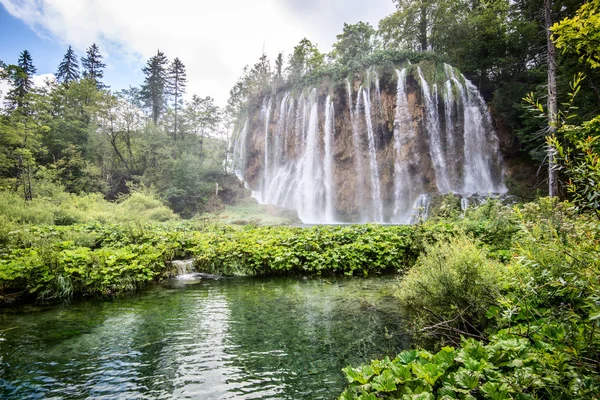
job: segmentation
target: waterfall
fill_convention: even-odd
[[[431,199],[431,195],[427,194],[422,194],[418,196],[418,197],[413,206],[413,211],[410,223],[413,224],[425,221],[428,218]]]
[[[264,159],[263,182],[261,194],[261,198],[265,199],[266,187],[270,181],[269,156],[269,128],[270,118],[271,114],[272,98],[268,98],[268,102],[264,101],[263,106],[261,112],[264,122],[265,120],[264,137]]]
[[[285,133],[287,121],[286,115],[289,111],[287,106],[288,100],[290,96],[290,92],[285,92],[283,96],[279,110],[278,120],[277,121],[274,139],[273,154],[273,168],[277,170],[280,166],[282,161],[285,142]]]
[[[325,154],[324,166],[325,190],[325,222],[335,222],[334,211],[334,191],[333,170],[334,166],[333,147],[334,125],[335,116],[334,111],[334,106],[330,96],[328,95],[326,99],[324,136]]]
[[[188,259],[186,260],[173,260],[171,264],[174,268],[174,272],[178,279],[188,279],[196,275],[195,273],[196,271],[194,267],[194,259]]]
[[[371,113],[370,90],[368,89],[362,91],[364,102],[364,107],[368,138],[369,160],[371,172],[370,176],[371,180],[371,187],[372,205],[374,213],[373,222],[383,222],[381,197],[380,180],[376,154],[375,141],[371,117]]]
[[[451,177],[455,178],[451,182],[451,188],[453,192],[457,192],[457,187],[455,183],[460,177],[457,176],[457,165],[464,162],[462,159],[458,159],[457,156],[454,133],[453,118],[455,106],[453,89],[452,88],[452,80],[446,80],[444,87],[444,110],[445,132],[445,155],[446,159],[452,161],[447,164]]]
[[[466,211],[469,205],[469,201],[467,197],[462,197],[461,200],[461,209],[463,212]]]
[[[446,109],[453,108],[454,96],[452,90],[452,85],[457,87],[463,114],[463,128],[462,135],[463,147],[460,159],[463,160],[462,185],[456,185],[453,189],[456,193],[471,194],[506,193],[506,188],[500,179],[494,179],[492,172],[495,166],[501,164],[497,150],[498,145],[496,136],[487,134],[491,129],[491,118],[487,110],[487,106],[475,86],[462,75],[458,80],[452,67],[445,63],[444,67],[447,80],[446,84],[447,90]],[[446,133],[454,140],[456,136],[455,132]]]
[[[486,127],[491,127],[491,117],[487,111],[487,107],[477,88],[469,81],[465,79],[467,89],[469,105],[465,109],[465,142],[464,155],[470,154],[470,157],[465,157],[465,185],[463,189],[466,193],[475,193],[486,194],[492,192],[506,192],[506,188],[503,183],[496,184],[492,176],[492,169],[489,167],[498,161],[493,159],[498,155],[491,150],[498,147],[497,137],[493,136],[493,143],[490,143],[490,139],[486,136]]]
[[[356,172],[355,180],[356,182],[356,190],[355,195],[356,203],[362,206],[363,202],[364,186],[364,171],[362,150],[362,146],[358,124],[359,114],[358,116],[358,111],[360,104],[360,96],[362,89],[362,85],[357,93],[356,106],[356,113],[353,109],[352,90],[350,81],[346,78],[348,97],[348,104],[353,136],[354,164]],[[364,207],[360,207],[359,212],[359,221],[364,222],[365,220],[365,213]]]
[[[320,173],[317,162],[320,158],[317,135],[318,101],[315,88],[310,95],[308,111],[309,111],[305,134],[305,142],[304,153],[301,160],[300,177],[300,192],[298,198],[298,214],[302,221],[310,223],[316,223],[320,222],[317,196],[319,187]]]
[[[284,162],[284,155],[286,140],[286,129],[288,129],[290,124],[290,116],[293,111],[293,100],[288,107],[288,102],[290,98],[290,92],[285,92],[280,105],[276,126],[273,149],[273,159],[270,178],[264,195],[262,199],[264,203],[271,204],[288,204],[287,196],[289,192],[289,186],[285,183],[288,182],[291,175],[291,165]]]
[[[409,223],[412,211],[407,208],[410,203],[410,189],[411,185],[408,167],[408,160],[405,158],[409,150],[407,147],[408,141],[414,134],[412,128],[412,120],[408,106],[407,94],[405,88],[407,70],[406,68],[401,71],[396,70],[398,80],[397,84],[396,103],[396,109],[393,132],[394,146],[394,204],[392,222],[397,223]]]
[[[262,97],[237,124],[238,130],[232,147],[234,154],[234,170],[260,202],[296,210],[304,223],[364,222],[393,223],[414,223],[427,218],[432,196],[451,192],[466,198],[460,204],[495,193],[504,193],[506,189],[502,181],[502,162],[487,106],[474,85],[450,66],[444,64],[444,73],[433,82],[417,64],[394,70],[385,69],[379,74],[372,68],[348,78],[342,86],[326,83],[300,91],[290,89]],[[396,92],[390,89],[390,77],[397,77]]]
[[[234,148],[233,152],[234,172],[240,181],[244,181],[243,173],[246,167],[246,144],[248,129],[248,122],[247,117],[241,130],[238,134],[234,142],[233,148]]]
[[[436,183],[438,190],[442,193],[449,193],[450,187],[446,167],[446,163],[443,156],[443,152],[440,134],[438,109],[437,104],[437,91],[436,89],[433,96],[429,90],[429,86],[424,77],[420,68],[421,67],[417,67],[425,102],[425,108],[428,134],[430,139],[430,151],[436,175]]]

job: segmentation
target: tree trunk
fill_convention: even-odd
[[[177,121],[178,101],[178,84],[176,80],[175,85],[175,95],[174,114],[174,140],[177,140]]]
[[[421,51],[427,51],[428,47],[427,28],[427,8],[423,3],[420,8],[420,18],[419,25],[420,37],[419,37],[421,44]]]
[[[547,41],[548,86],[548,136],[552,136],[556,134],[557,130],[557,123],[558,105],[557,101],[556,64],[556,49],[551,37],[552,15],[551,17],[552,0],[544,0],[545,22]],[[556,149],[552,146],[548,146],[548,150],[549,192],[549,197],[554,197],[558,195],[557,173],[555,165],[556,161],[555,157],[556,153]]]

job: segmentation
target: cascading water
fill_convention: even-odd
[[[248,130],[248,120],[246,119],[243,126],[242,130],[238,134],[233,146],[234,172],[239,179],[243,182],[243,172],[246,167],[246,141]]]
[[[501,180],[494,179],[492,175],[493,171],[489,166],[496,162],[498,144],[496,136],[486,134],[492,130],[491,117],[487,111],[487,107],[477,88],[462,75],[458,79],[453,68],[445,63],[444,68],[447,80],[445,84],[447,95],[445,101],[446,115],[451,114],[455,106],[452,88],[453,84],[457,89],[463,113],[463,130],[462,135],[463,149],[460,159],[463,163],[462,183],[453,187],[453,191],[457,193],[469,194],[482,193],[503,193],[507,190]],[[455,151],[454,141],[456,136],[452,129],[448,130],[448,121],[447,125],[446,134],[449,138],[449,148]],[[448,155],[456,159],[453,153]]]
[[[354,178],[356,182],[356,190],[354,194],[357,204],[362,204],[364,196],[364,172],[362,148],[362,141],[360,137],[360,130],[358,125],[360,116],[358,109],[359,109],[362,87],[362,85],[357,92],[356,105],[356,111],[353,109],[352,88],[348,78],[347,83],[348,103],[350,119],[351,119],[353,144],[354,164],[356,171],[356,175]],[[361,208],[358,212],[360,222],[365,222],[365,210]]]
[[[410,223],[412,214],[412,204],[414,200],[412,193],[416,185],[412,180],[408,169],[410,164],[419,161],[414,159],[416,153],[411,153],[408,145],[410,141],[414,139],[414,130],[412,124],[412,118],[409,109],[407,95],[405,88],[407,70],[406,68],[401,71],[396,70],[397,78],[396,109],[393,132],[394,144],[394,207],[391,222],[396,223]]]
[[[270,142],[269,133],[269,126],[271,114],[272,98],[268,98],[268,102],[264,102],[263,107],[261,111],[263,118],[265,122],[264,135],[264,166],[262,188],[261,194],[262,198],[265,198],[265,192],[266,187],[270,182],[270,162],[269,164],[270,155],[269,140]]]
[[[334,128],[334,106],[330,96],[328,94],[325,104],[325,123],[324,132],[325,158],[324,162],[325,204],[325,221],[334,221],[334,184],[333,175],[334,159],[333,150]]]
[[[437,90],[435,90],[433,95],[430,93],[429,86],[422,73],[420,67],[417,67],[418,74],[421,84],[425,105],[427,128],[430,140],[430,151],[436,175],[436,183],[438,188],[441,193],[448,193],[450,190],[449,180],[447,174],[446,164],[443,156],[443,152],[440,135],[438,108],[436,103],[437,99]]]
[[[421,194],[414,203],[413,210],[410,223],[415,224],[427,220],[429,214],[429,210],[431,201],[431,195],[427,194]]]
[[[302,221],[310,223],[318,223],[321,219],[320,210],[318,209],[319,203],[317,194],[321,186],[319,182],[322,178],[318,162],[320,155],[317,136],[318,101],[315,88],[310,96],[308,111],[309,110],[308,124],[305,133],[305,142],[304,153],[301,159],[299,178],[300,186],[297,207],[298,214]]]
[[[260,190],[259,201],[297,210],[302,222],[309,223],[359,222],[410,223],[426,218],[432,196],[447,193],[484,196],[507,191],[502,182],[502,168],[498,144],[485,103],[474,86],[450,66],[444,65],[444,73],[428,83],[422,64],[415,65],[407,64],[403,69],[379,72],[368,70],[361,77],[347,78],[344,86],[325,85],[298,93],[285,91],[264,98],[256,113],[250,112],[233,145],[236,172],[254,190]]]
[[[370,179],[371,177],[371,188],[372,206],[374,213],[372,221],[377,222],[383,222],[381,195],[379,170],[377,162],[377,158],[375,146],[375,141],[371,117],[372,109],[370,99],[370,90],[362,90],[364,102],[364,108],[367,131],[369,160],[371,172]]]

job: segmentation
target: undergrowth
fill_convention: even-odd
[[[339,399],[596,399],[600,390],[600,240],[600,226],[593,215],[577,215],[572,205],[546,198],[512,209],[510,219],[518,229],[512,237],[511,256],[500,268],[492,268],[493,262],[468,239],[430,245],[401,285],[398,293],[409,313],[416,315],[417,328],[430,327],[454,343],[455,347],[444,347],[434,354],[424,350],[405,351],[393,360],[374,360],[370,364],[344,369],[349,385]],[[478,223],[474,226],[489,227],[494,223]],[[499,243],[491,243],[483,247],[493,248]],[[472,221],[466,221],[463,226],[473,226]],[[427,313],[425,309],[432,309],[436,313]],[[482,240],[491,236],[479,235]],[[477,327],[475,335],[470,327]],[[417,338],[423,333],[416,330]],[[487,265],[481,269],[472,267]]]

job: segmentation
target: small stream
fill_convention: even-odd
[[[341,368],[387,355],[392,357],[410,345],[408,337],[402,334],[402,320],[395,300],[387,295],[396,277],[373,278],[236,278],[177,280],[154,286],[138,294],[109,301],[81,300],[67,305],[29,306],[0,310],[0,398],[63,399],[100,398],[104,399],[173,398],[226,399],[335,399],[344,387],[345,381]]]

